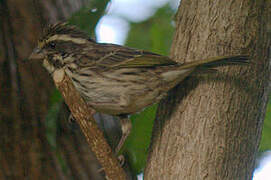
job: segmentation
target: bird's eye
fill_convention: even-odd
[[[56,45],[54,45],[56,44],[52,42],[48,44],[50,45],[49,46],[53,49],[54,49]]]

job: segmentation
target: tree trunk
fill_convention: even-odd
[[[50,0],[46,1],[38,0],[17,0],[5,1],[0,1],[0,134],[0,179],[61,179],[69,179],[73,178],[82,179],[101,179],[92,173],[93,169],[89,163],[96,160],[89,157],[90,149],[86,149],[87,145],[81,133],[73,135],[73,140],[67,141],[63,136],[58,141],[58,143],[67,145],[61,151],[67,150],[62,159],[65,163],[67,174],[65,174],[63,168],[58,161],[59,155],[49,144],[45,135],[45,119],[48,109],[50,97],[54,88],[51,78],[40,63],[32,63],[22,61],[27,59],[41,33],[43,26],[49,22],[53,23],[60,20],[65,20],[69,15],[77,10],[88,2],[87,0],[80,0],[76,1],[70,0],[65,1],[59,0]],[[72,147],[79,145],[75,152]],[[70,138],[69,131],[65,138]],[[81,141],[75,141],[76,137]],[[66,155],[72,151],[75,153]]]
[[[196,1],[182,0],[176,18],[176,32],[171,53],[172,59],[190,61],[221,55],[249,54],[251,62],[248,66],[235,66],[219,68],[219,73],[209,75],[205,77],[189,78],[169,93],[169,97],[160,103],[154,127],[153,138],[145,175],[145,179],[180,179],[184,180],[189,179],[230,179],[251,179],[260,140],[262,127],[270,88],[270,75],[271,15],[271,1],[230,0],[226,1],[217,0],[213,1],[200,0]]]

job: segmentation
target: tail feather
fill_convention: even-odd
[[[234,65],[241,65],[248,64],[249,62],[249,56],[245,55],[238,55],[236,56],[222,56],[218,57],[210,58],[204,60],[196,61],[188,63],[185,63],[181,65],[181,69],[197,68],[213,68],[221,66]]]

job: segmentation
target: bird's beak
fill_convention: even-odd
[[[44,59],[44,55],[40,48],[36,47],[31,54],[28,59],[34,60],[43,59]]]

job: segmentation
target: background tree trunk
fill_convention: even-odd
[[[49,144],[46,137],[45,118],[48,110],[50,97],[55,89],[51,79],[40,63],[36,62],[22,62],[27,59],[41,33],[43,26],[48,23],[53,23],[60,20],[64,20],[71,14],[87,3],[87,0],[80,0],[76,1],[70,0],[65,1],[59,0],[50,0],[46,1],[38,0],[18,0],[6,1],[0,1],[0,108],[0,179],[75,179],[101,179],[102,177],[96,173],[98,166],[92,163],[96,161],[94,157],[90,155],[90,151],[81,132],[72,132],[60,123],[58,128],[63,130],[58,132],[58,138],[57,143],[61,144],[59,153],[55,150]],[[59,161],[61,158],[62,164]]]
[[[270,75],[271,5],[270,1],[231,0],[225,1],[216,0],[212,1],[200,0],[196,1],[182,0],[176,18],[176,32],[171,53],[172,59],[190,61],[214,56],[240,54],[249,54],[252,62],[249,66],[239,67],[235,66],[219,68],[219,73],[208,75],[208,77],[190,78],[170,92],[169,97],[160,104],[155,123],[151,148],[145,174],[145,179],[212,179],[251,179],[254,168],[256,155],[258,148],[270,86]]]

